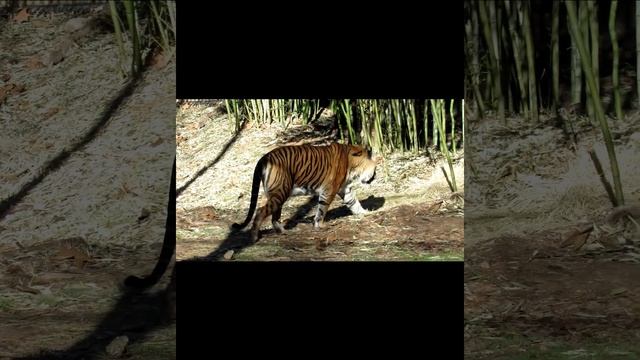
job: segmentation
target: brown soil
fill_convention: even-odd
[[[174,60],[165,66],[152,68],[92,141],[76,151],[56,170],[52,171],[0,219],[0,359],[12,359],[54,350],[65,351],[91,335],[90,341],[80,347],[102,344],[97,352],[106,358],[106,344],[123,333],[139,341],[129,343],[125,351],[129,358],[175,358],[175,324],[143,330],[146,322],[159,314],[159,290],[166,286],[166,280],[147,293],[126,295],[121,288],[125,276],[149,274],[157,259],[163,237],[170,170],[173,159],[175,64]],[[64,27],[73,16],[55,14],[1,23],[0,48],[4,49],[0,55],[0,153],[0,200],[5,200],[34,179],[50,160],[83,137],[98,120],[103,110],[123,86],[114,35],[100,29],[85,29],[82,34],[70,34]],[[146,219],[137,221],[141,214],[146,212]]]
[[[640,357],[640,307],[637,302],[640,292],[640,265],[639,228],[631,222],[608,223],[605,215],[611,212],[611,206],[585,151],[593,145],[602,163],[608,160],[598,130],[593,130],[587,119],[573,119],[580,129],[578,145],[575,152],[565,147],[561,132],[543,119],[543,123],[535,124],[519,119],[509,119],[507,127],[495,119],[476,123],[474,144],[480,148],[466,150],[476,159],[473,185],[467,190],[476,196],[467,207],[465,250],[465,359],[635,359]],[[637,113],[622,121],[610,122],[615,139],[619,163],[624,172],[622,181],[629,203],[638,191],[638,182],[631,180],[638,174]],[[513,135],[522,135],[514,142]]]

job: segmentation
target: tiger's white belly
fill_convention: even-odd
[[[290,194],[290,196],[296,196],[311,195],[315,195],[320,192],[319,191],[315,189],[304,187],[294,186]]]

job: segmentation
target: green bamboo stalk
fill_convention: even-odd
[[[552,34],[551,38],[552,54],[552,83],[553,105],[554,112],[557,113],[558,107],[560,106],[559,89],[559,17],[560,1],[555,1],[552,5]]]
[[[455,154],[456,150],[455,127],[455,123],[454,104],[454,100],[452,99],[450,103],[450,107],[451,125],[451,132],[452,150]]]
[[[161,13],[158,9],[156,5],[155,1],[150,1],[149,4],[153,15],[153,19],[155,20],[157,30],[160,36],[161,40],[160,46],[164,51],[168,51],[169,47],[169,37],[165,26],[162,19]]]
[[[600,85],[599,81],[600,77],[599,68],[599,33],[598,10],[598,5],[595,0],[589,0],[588,4],[590,17],[590,32],[591,44],[592,64],[595,78],[599,80],[596,83],[596,87],[597,91],[596,96],[600,97],[599,96]]]
[[[254,100],[248,99],[243,101],[243,103],[245,110],[247,114],[247,118],[250,122],[254,123],[257,122],[255,118]]]
[[[511,114],[514,113],[514,97],[513,90],[511,86],[507,86],[507,113]],[[502,38],[506,39],[506,34],[505,32],[505,37]]]
[[[492,42],[491,43],[494,51],[495,61],[494,73],[495,81],[494,86],[496,90],[496,95],[498,102],[498,108],[499,116],[506,124],[505,109],[505,100],[502,88],[501,72],[502,64],[500,51],[501,47],[500,42],[500,37],[498,36],[499,24],[497,23],[496,6],[495,2],[488,2],[489,17]]]
[[[396,150],[395,143],[393,140],[392,119],[391,108],[391,100],[386,100],[388,101],[383,101],[383,105],[382,110],[383,118],[385,122],[387,130],[386,136],[387,138],[387,142],[390,148],[391,153]]]
[[[410,105],[410,100],[404,99],[402,101],[403,117],[405,121],[404,124],[406,128],[406,134],[408,135],[407,146],[407,150],[414,151],[414,147],[413,140],[414,138],[412,121]]]
[[[445,171],[444,167],[440,166],[441,170],[444,175],[446,181],[449,186],[451,192],[455,192],[455,188],[448,176],[446,171]]]
[[[504,4],[508,19],[508,24],[511,35],[511,40],[516,71],[517,82],[520,90],[520,106],[524,113],[525,118],[529,119],[529,108],[527,98],[527,87],[523,70],[523,61],[520,54],[524,53],[526,49],[522,49],[522,45],[521,34],[518,32],[516,22],[517,17],[514,13],[511,6],[511,1],[507,0]]]
[[[477,6],[474,1],[471,5],[471,21],[468,27],[465,27],[468,39],[471,41],[470,47],[471,57],[470,55],[471,63],[471,78],[475,101],[478,107],[480,119],[484,116],[485,108],[484,100],[480,88],[480,73],[479,50],[480,37],[479,36],[479,24],[477,10]]]
[[[378,150],[379,152],[384,154],[385,153],[384,144],[384,140],[382,132],[382,124],[380,104],[377,99],[373,100],[372,101],[372,105],[374,110],[375,118],[375,124],[377,133],[378,141],[378,146],[379,146]]]
[[[225,99],[225,103],[227,114],[228,119],[231,121],[231,124],[234,129],[235,132],[239,131],[238,130],[234,123],[235,123],[234,118],[235,116],[232,114],[231,109],[230,101],[229,99]]]
[[[431,108],[433,121],[432,138],[432,144],[435,149],[437,149],[439,145],[439,139],[438,124],[441,120],[441,113],[439,109],[439,104],[438,100],[431,99]]]
[[[109,0],[110,11],[112,20],[114,27],[116,42],[118,47],[118,51],[120,63],[119,69],[124,77],[126,77],[126,70],[123,69],[123,65],[126,61],[126,56],[123,41],[123,33],[121,29],[121,22],[118,15],[116,4],[114,0]]]
[[[438,131],[440,139],[440,152],[444,155],[445,150],[448,149],[448,145],[446,141],[446,104],[444,99],[439,99],[439,109],[441,114]]]
[[[171,24],[172,32],[174,35],[174,40],[176,36],[176,6],[175,1],[168,0],[166,3],[170,20]]]
[[[278,101],[278,117],[283,124],[287,122],[287,100],[281,99],[279,100]]]
[[[279,100],[277,99],[270,99],[268,100],[269,106],[269,116],[271,119],[271,121],[274,121],[278,123],[282,124],[281,117],[280,119],[278,106],[279,104]]]
[[[613,66],[612,70],[614,98],[615,105],[616,119],[621,120],[623,116],[622,112],[620,92],[619,81],[619,50],[615,27],[615,21],[617,6],[617,0],[612,0],[611,5],[609,21],[609,31],[611,39],[612,44],[613,60]]]
[[[240,127],[240,115],[241,117],[239,106],[240,105],[238,100],[233,100],[234,114],[235,115],[236,127],[238,130]]]
[[[416,108],[416,100],[410,100],[409,105],[410,112],[412,121],[413,131],[412,133],[413,137],[413,149],[415,153],[417,153],[419,149],[418,130]]]
[[[578,13],[578,17],[579,25],[582,37],[588,54],[591,54],[590,44],[589,37],[589,7],[588,2],[583,2],[579,4]],[[590,88],[587,86],[585,86],[586,100],[587,98],[586,104],[587,112],[590,118],[594,118],[593,105],[591,101]],[[583,72],[584,75],[584,69]]]
[[[133,74],[137,73],[141,69],[142,65],[141,47],[140,44],[138,31],[136,25],[135,17],[136,17],[134,5],[132,0],[124,0],[123,2],[130,32],[131,34],[133,45],[133,52],[131,72]]]
[[[455,173],[453,167],[453,163],[450,152],[446,146],[446,142],[444,148],[444,153],[448,163],[451,176],[452,190],[452,192],[457,192],[457,186],[455,178]],[[443,121],[442,133],[445,134],[445,130],[444,123]],[[443,101],[443,105],[442,107],[444,112],[444,99]],[[453,123],[453,119],[451,119],[452,121]]]
[[[462,101],[462,142],[463,146],[466,146],[465,136],[466,130],[465,122],[464,118],[465,112],[465,103],[464,105],[465,100],[463,98]]]
[[[434,149],[436,150],[441,147],[441,143],[440,138],[441,138],[438,125],[442,120],[441,117],[440,105],[439,100],[436,100],[436,106],[431,108],[437,111],[438,114],[437,121],[434,117],[434,121],[432,131],[432,137]]]
[[[525,38],[525,45],[527,58],[528,72],[528,95],[530,103],[529,104],[531,119],[535,122],[539,122],[538,113],[538,95],[536,88],[537,78],[535,72],[534,43],[533,44],[530,20],[530,3],[522,3],[524,15],[523,18],[523,27]]]
[[[278,101],[277,99],[277,116],[279,120],[281,123],[285,123],[286,121],[286,114],[284,110],[285,110],[285,102],[287,102],[283,99],[279,99]]]
[[[493,93],[491,97],[493,104],[497,99],[499,110],[499,116],[501,120],[506,121],[504,114],[504,101],[501,89],[500,71],[499,70],[497,48],[493,43],[492,36],[492,31],[487,8],[486,7],[488,2],[480,1],[478,3],[479,14],[482,25],[483,33],[489,52],[490,67],[492,76],[489,77],[493,85],[491,89]],[[435,135],[436,128],[434,123],[433,131]],[[437,143],[437,137],[434,136],[434,143]]]
[[[338,124],[339,132],[340,136],[340,140],[344,143],[344,135],[342,126],[342,122],[340,121],[339,106],[338,101],[334,99],[332,99],[330,103],[330,107],[335,117]]]
[[[428,110],[429,100],[425,100],[424,103],[424,118],[423,120],[424,132],[425,148],[428,148],[428,143],[429,145],[428,138],[428,133],[429,135],[428,128]]]
[[[446,144],[446,139],[445,124],[446,120],[445,101],[439,99],[438,104],[441,114],[438,123],[438,130],[440,137],[440,150],[447,160],[449,166],[451,178],[451,188],[452,192],[457,192],[457,185],[455,179],[455,174],[453,170],[453,166],[451,157]]]
[[[371,140],[369,132],[369,122],[367,121],[366,110],[365,108],[366,104],[366,100],[356,100],[356,108],[358,109],[360,120],[362,124],[361,137],[363,140],[365,145],[371,146]]]
[[[349,142],[354,144],[355,140],[355,136],[354,131],[352,124],[353,119],[352,116],[351,106],[350,99],[345,99],[340,103],[341,105],[342,112],[345,118],[348,130],[349,138]]]
[[[576,104],[580,103],[581,99],[582,87],[582,69],[580,65],[580,55],[576,41],[571,36],[571,95],[572,103]],[[567,13],[567,20],[569,16]]]
[[[618,202],[609,182],[608,181],[605,175],[598,157],[594,150],[591,149],[587,151],[591,158],[597,173],[614,208],[615,207],[619,206]]]
[[[621,182],[619,169],[616,157],[614,146],[607,122],[604,113],[601,100],[595,96],[596,82],[590,65],[591,60],[586,50],[586,46],[582,43],[576,15],[575,3],[566,0],[565,4],[567,9],[570,26],[570,32],[572,37],[576,42],[580,53],[580,57],[587,79],[587,84],[592,90],[592,95],[596,113],[603,135],[609,158],[614,184],[614,188],[618,204],[624,205],[624,199]]]
[[[403,99],[399,101],[399,104],[401,111],[400,113],[403,121],[400,122],[402,123],[401,130],[402,128],[401,136],[404,146],[407,151],[411,151],[412,147],[411,143],[413,136],[410,116],[408,108],[408,100]]]
[[[409,127],[408,128],[408,123],[409,119],[408,119],[405,101],[403,98],[398,101],[398,115],[400,116],[399,120],[400,136],[401,142],[405,150],[410,150],[410,145],[411,131]],[[407,134],[409,138],[409,143],[407,140]]]
[[[307,124],[309,116],[310,110],[310,105],[309,100],[302,100],[301,103],[301,112],[302,124],[305,125]]]
[[[259,120],[258,116],[257,105],[254,100],[248,100],[248,103],[246,103],[247,108],[248,107],[247,111],[248,115],[250,112],[251,116],[249,117],[252,122],[259,124]]]
[[[268,101],[269,113],[268,117],[269,116],[272,122],[276,122],[282,125],[283,124],[279,115],[279,108],[278,110],[279,100],[277,99],[269,99]]]
[[[273,121],[271,114],[271,101],[268,99],[263,99],[262,102],[263,113],[264,121],[269,123],[270,125]]]
[[[403,100],[399,99],[396,103],[396,123],[398,127],[398,136],[403,152],[410,150],[406,141],[406,136],[407,132],[406,125],[406,119],[404,106]]]
[[[236,122],[239,129],[240,127],[240,125],[243,119],[242,116],[242,111],[244,111],[244,107],[240,107],[243,105],[240,101],[241,100],[234,100],[234,104],[236,115]]]
[[[393,118],[395,119],[394,125],[396,126],[394,130],[396,146],[404,153],[405,151],[405,147],[402,140],[402,127],[400,111],[400,102],[398,99],[394,99],[391,101]]]
[[[285,100],[279,99],[275,99],[277,100],[273,100],[273,107],[272,105],[273,111],[273,118],[281,124],[284,124],[286,119],[282,115],[282,102]]]
[[[379,106],[380,106],[377,100],[374,100],[374,101],[372,105],[375,113],[376,119],[375,124],[376,122],[376,127],[378,142],[379,150],[378,148],[379,153],[384,154],[386,154],[386,150],[382,129],[382,121],[381,112]]]

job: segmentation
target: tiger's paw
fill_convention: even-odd
[[[259,231],[253,231],[251,232],[250,241],[253,245],[254,244],[258,241],[259,235]]]
[[[273,229],[274,229],[276,233],[281,234],[282,234],[286,231],[280,222],[272,222]]]
[[[352,210],[352,213],[357,216],[363,216],[368,214],[372,211],[367,210],[363,208],[362,208],[358,210]]]

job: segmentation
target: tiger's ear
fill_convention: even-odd
[[[351,156],[362,156],[362,152],[365,150],[360,147],[361,146],[357,146],[351,145]]]

